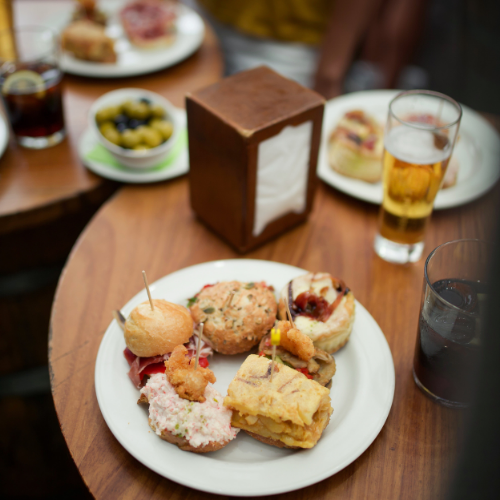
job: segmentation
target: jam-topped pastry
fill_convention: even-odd
[[[380,181],[382,173],[383,135],[382,128],[375,119],[361,110],[353,110],[345,113],[331,134],[328,143],[328,155],[331,168],[342,175],[362,180],[366,182],[373,183]]]
[[[296,328],[311,338],[315,347],[330,353],[335,352],[345,345],[351,333],[355,315],[355,303],[353,294],[341,279],[333,278],[329,273],[309,273],[292,280],[281,290],[279,304],[279,317],[283,320],[287,319],[287,303],[289,304],[290,312]]]

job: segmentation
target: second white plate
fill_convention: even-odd
[[[500,177],[500,137],[494,128],[476,112],[462,104],[463,113],[459,133],[459,139],[455,146],[453,154],[459,162],[459,171],[456,185],[439,192],[435,201],[434,208],[438,210],[458,206],[469,202],[479,197],[491,188]],[[386,123],[389,103],[400,91],[380,90],[345,94],[326,103],[324,116],[321,147],[318,162],[318,176],[324,181],[335,188],[354,197],[376,204],[382,203],[382,183],[373,184],[341,175],[331,169],[328,162],[327,151],[328,138],[342,116],[348,111],[355,109],[361,109],[372,115],[382,124]]]
[[[167,47],[155,49],[140,49],[131,44],[127,38],[118,17],[119,11],[127,0],[105,0],[99,3],[99,7],[110,17],[105,33],[115,41],[115,50],[117,54],[117,63],[95,63],[77,59],[67,53],[63,53],[61,59],[61,67],[66,72],[77,75],[104,78],[108,78],[132,76],[150,73],[174,65],[188,57],[199,48],[203,41],[205,29],[203,21],[195,11],[184,5],[178,3],[178,16],[176,22],[177,33],[174,43]],[[59,33],[69,24],[74,6],[74,1],[61,6],[61,14],[48,25]]]
[[[320,481],[343,469],[361,455],[375,439],[385,423],[392,404],[395,384],[394,367],[389,347],[382,332],[373,318],[360,303],[356,301],[356,316],[350,340],[335,356],[337,371],[332,381],[331,396],[334,413],[318,444],[310,450],[293,451],[265,445],[242,432],[221,451],[199,455],[182,451],[175,446],[160,439],[149,429],[147,410],[136,404],[139,393],[127,377],[128,365],[123,355],[125,344],[121,330],[115,321],[111,322],[102,340],[96,361],[95,384],[98,403],[108,427],[124,448],[143,464],[159,474],[179,483],[199,490],[217,494],[240,496],[268,495],[292,491]],[[150,287],[152,296],[183,305],[206,284],[220,281],[239,280],[248,282],[265,280],[274,286],[277,292],[293,278],[306,272],[299,268],[267,261],[238,259],[203,263],[177,271],[157,281]],[[209,365],[218,379],[214,387],[224,396],[231,381],[247,355],[227,356],[215,354]],[[126,317],[136,305],[147,300],[147,293],[143,289],[121,309]]]

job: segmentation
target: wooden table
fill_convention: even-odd
[[[119,185],[96,175],[86,169],[78,156],[78,142],[87,125],[87,112],[93,101],[102,94],[120,87],[137,87],[155,91],[169,99],[175,106],[184,107],[184,93],[205,86],[219,79],[223,70],[222,57],[213,31],[208,26],[202,47],[195,54],[175,66],[151,74],[128,78],[112,79],[95,79],[66,75],[64,79],[64,106],[67,134],[67,139],[58,145],[44,150],[31,150],[18,146],[12,137],[8,147],[0,161],[0,238],[4,259],[9,261],[8,267],[0,262],[0,272],[13,272],[29,263],[33,265],[45,264],[51,253],[61,253],[51,259],[65,258],[78,235],[73,229],[81,231],[88,219]],[[59,16],[61,10],[71,8],[74,2],[56,1],[19,0],[14,3],[14,17],[16,25],[43,25],[47,20]],[[36,255],[30,249],[42,244],[47,240],[51,248]],[[82,214],[88,214],[87,218],[82,221]]]
[[[140,271],[146,267],[150,282],[181,268],[206,261],[240,257],[198,221],[188,205],[188,179],[182,178],[158,185],[125,187],[104,205],[82,235],[71,255],[59,284],[53,308],[49,356],[53,396],[63,433],[73,458],[92,494],[98,499],[218,498],[179,485],[156,474],[134,459],[116,440],[104,422],[97,403],[94,384],[95,361],[100,342],[109,323],[111,310],[123,305],[143,287]],[[372,445],[353,463],[337,474],[317,484],[298,491],[276,496],[285,499],[368,498],[391,499],[416,499],[443,498],[453,469],[463,413],[444,408],[432,402],[419,391],[412,378],[412,363],[423,278],[424,260],[409,266],[392,265],[379,259],[372,249],[377,223],[378,207],[353,199],[320,182],[310,220],[244,257],[285,263],[314,271],[328,271],[344,280],[382,328],[391,347],[396,373],[396,384],[394,402],[386,424]],[[427,234],[425,255],[440,243],[459,238],[489,238],[490,223],[500,189],[498,185],[481,199],[457,209],[436,212]]]

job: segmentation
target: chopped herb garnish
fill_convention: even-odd
[[[175,429],[178,429],[179,428],[179,424],[176,424]]]
[[[189,298],[187,303],[187,307],[190,307],[196,303],[198,299],[197,296],[192,296],[194,297]]]
[[[251,283],[247,283],[245,286],[246,289],[250,289],[254,287],[255,285],[255,283],[253,282],[249,282]]]
[[[214,398],[214,401],[218,403],[218,400]]]

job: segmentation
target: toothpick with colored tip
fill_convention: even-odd
[[[272,356],[271,372],[270,381],[272,382],[274,367],[276,351],[276,346],[281,344],[280,343],[280,329],[278,329],[272,328],[271,333]]]
[[[198,365],[199,358],[200,352],[202,334],[203,334],[204,323],[200,323],[199,328],[198,339],[196,356],[195,361],[195,370],[197,369]]]
[[[150,304],[152,312],[153,310],[154,312],[154,307],[150,292],[148,283],[145,271],[142,271],[144,281]]]

